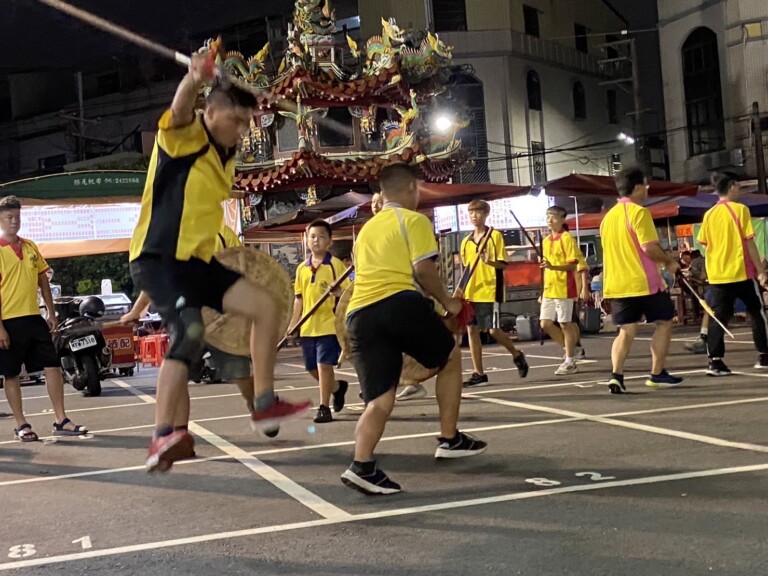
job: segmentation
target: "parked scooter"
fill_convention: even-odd
[[[209,350],[206,350],[201,359],[196,365],[190,368],[190,380],[196,383],[205,382],[203,383],[214,384],[221,383],[222,379],[219,374],[219,370],[214,364],[211,359],[211,354]]]
[[[65,381],[71,383],[76,390],[83,391],[88,396],[99,396],[101,392],[101,381],[103,374],[108,373],[111,365],[112,351],[106,344],[101,328],[96,320],[105,314],[105,303],[97,296],[90,296],[83,299],[72,298],[68,299],[61,298],[56,301],[60,324],[53,337],[61,362]]]

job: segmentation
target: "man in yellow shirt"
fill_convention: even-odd
[[[524,353],[516,349],[509,338],[499,325],[499,315],[500,305],[504,299],[503,271],[506,266],[506,255],[504,239],[499,230],[493,230],[481,258],[464,292],[464,297],[472,305],[475,315],[467,328],[469,345],[473,367],[473,372],[469,379],[462,384],[466,387],[470,388],[488,385],[488,377],[484,372],[480,334],[487,330],[493,338],[511,353],[520,377],[526,377],[529,369]],[[480,244],[488,229],[486,222],[490,212],[490,205],[482,200],[472,200],[468,206],[470,219],[474,226],[474,231],[463,239],[460,248],[460,257],[464,267],[470,266],[475,261]]]
[[[625,390],[623,370],[625,362],[637,333],[638,324],[644,316],[648,323],[655,323],[655,331],[651,344],[652,362],[651,375],[645,385],[652,387],[668,387],[680,385],[682,378],[670,375],[664,367],[672,331],[672,320],[675,314],[675,307],[659,270],[663,266],[673,276],[679,268],[678,260],[665,253],[660,244],[650,211],[642,206],[648,195],[648,184],[642,169],[628,167],[617,176],[616,182],[620,198],[617,204],[605,216],[599,228],[603,251],[603,277],[604,297],[610,301],[613,322],[621,328],[611,350],[612,373],[607,385],[612,394],[620,394]]]
[[[335,329],[335,297],[329,297],[300,328],[300,340],[306,369],[320,385],[320,403],[314,423],[327,423],[333,420],[330,408],[330,401],[333,394],[333,412],[340,412],[344,406],[348,383],[343,380],[335,381],[334,367],[338,362],[341,351]],[[332,241],[332,228],[325,220],[317,219],[307,227],[307,242],[311,254],[307,260],[299,265],[296,272],[294,309],[287,333],[291,334],[302,315],[312,309],[329,288],[345,271],[345,265],[329,251]],[[337,297],[351,284],[346,279],[337,290]]]
[[[754,343],[759,355],[755,368],[768,371],[768,325],[758,282],[766,284],[766,271],[754,241],[754,233],[749,209],[739,202],[741,191],[735,175],[727,173],[713,175],[713,182],[720,198],[716,205],[705,213],[697,239],[706,249],[706,272],[709,283],[707,298],[718,320],[727,326],[734,313],[735,299],[743,301],[750,316]],[[732,373],[723,360],[725,352],[723,328],[715,321],[710,327],[707,342],[709,361],[707,376],[726,376]]]
[[[575,357],[575,347],[578,336],[578,325],[573,322],[575,303],[578,296],[575,272],[579,261],[580,251],[574,238],[563,228],[567,212],[563,207],[553,206],[547,210],[547,224],[551,232],[544,240],[542,246],[543,256],[541,266],[544,271],[544,285],[540,313],[541,328],[565,350],[565,359],[562,365],[555,371],[555,375],[569,375],[578,372]],[[559,327],[554,324],[558,321]]]
[[[415,178],[408,166],[394,165],[382,170],[379,181],[385,203],[383,209],[362,228],[354,249],[357,274],[354,293],[349,304],[347,318],[353,363],[358,374],[366,407],[356,426],[354,461],[341,477],[345,484],[366,494],[394,494],[402,489],[376,466],[373,454],[395,403],[395,394],[402,370],[403,354],[407,354],[427,368],[440,368],[435,388],[440,414],[440,430],[435,458],[459,458],[484,453],[487,444],[457,430],[457,424],[462,392],[460,352],[452,334],[434,310],[432,303],[419,292],[417,285],[434,298],[451,314],[458,315],[462,309],[462,302],[451,297],[441,279],[434,261],[439,254],[431,223],[427,217],[416,212],[419,196]]]
[[[16,422],[14,436],[22,442],[37,441],[38,437],[24,417],[19,377],[23,363],[28,373],[44,370],[47,389],[54,411],[53,435],[80,435],[88,432],[85,426],[73,424],[65,413],[63,383],[60,360],[51,337],[51,332],[56,330],[58,325],[47,273],[49,268],[34,242],[17,236],[21,225],[21,203],[15,196],[7,196],[0,200],[0,320],[0,374],[4,379],[5,394]],[[38,304],[38,287],[41,293],[47,309],[47,321],[42,318]]]
[[[301,415],[311,408],[311,402],[291,404],[274,395],[274,369],[279,330],[277,310],[270,298],[235,272],[224,267],[212,256],[216,250],[216,237],[223,219],[222,201],[228,198],[234,182],[235,152],[239,140],[248,129],[256,107],[255,97],[232,86],[214,85],[206,99],[205,111],[199,114],[195,110],[198,95],[205,84],[215,82],[205,56],[193,55],[188,73],[179,85],[170,109],[162,115],[151,159],[138,222],[130,246],[130,269],[135,284],[149,296],[169,328],[171,344],[158,376],[155,430],[146,463],[148,472],[168,471],[174,462],[194,455],[194,440],[186,430],[173,430],[173,424],[180,419],[178,412],[186,410],[185,395],[190,365],[198,362],[204,350],[204,328],[201,312],[203,306],[243,316],[252,321],[251,354],[254,376],[255,409],[251,413],[252,425],[273,433],[281,421]]]

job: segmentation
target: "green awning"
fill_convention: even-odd
[[[58,200],[129,196],[138,197],[142,195],[146,177],[146,171],[109,170],[91,171],[72,172],[25,179],[0,184],[0,196],[14,195],[23,198],[46,200]]]

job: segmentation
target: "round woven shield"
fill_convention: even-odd
[[[231,247],[218,252],[215,256],[222,266],[239,273],[250,283],[268,293],[279,315],[279,334],[285,333],[292,313],[294,295],[293,287],[287,272],[270,256],[264,252],[250,247]],[[206,328],[205,339],[211,346],[230,354],[245,356],[250,356],[250,342],[251,320],[228,313],[223,315],[212,309],[204,307],[202,313]]]
[[[349,303],[354,290],[354,283],[351,283],[349,287],[345,290],[337,304],[335,315],[335,325],[337,337],[343,351],[343,356],[351,360],[351,352],[349,339],[349,335],[346,322],[346,315]],[[438,373],[439,369],[427,369],[410,356],[403,354],[403,367],[400,379],[400,384],[404,385],[408,385],[420,383],[430,379]],[[407,323],[407,318],[402,320]]]

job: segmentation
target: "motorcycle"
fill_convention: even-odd
[[[112,350],[108,347],[97,319],[104,315],[105,305],[100,298],[92,296],[83,299],[71,298],[59,298],[56,303],[61,323],[54,335],[54,340],[61,363],[65,381],[71,384],[77,391],[84,391],[87,396],[99,396],[102,390],[101,383],[102,375],[109,372],[112,358]]]
[[[196,365],[190,368],[190,380],[196,383],[204,382],[210,384],[215,384],[220,383],[223,381],[219,374],[218,368],[212,363],[210,351],[206,350],[201,359]]]

